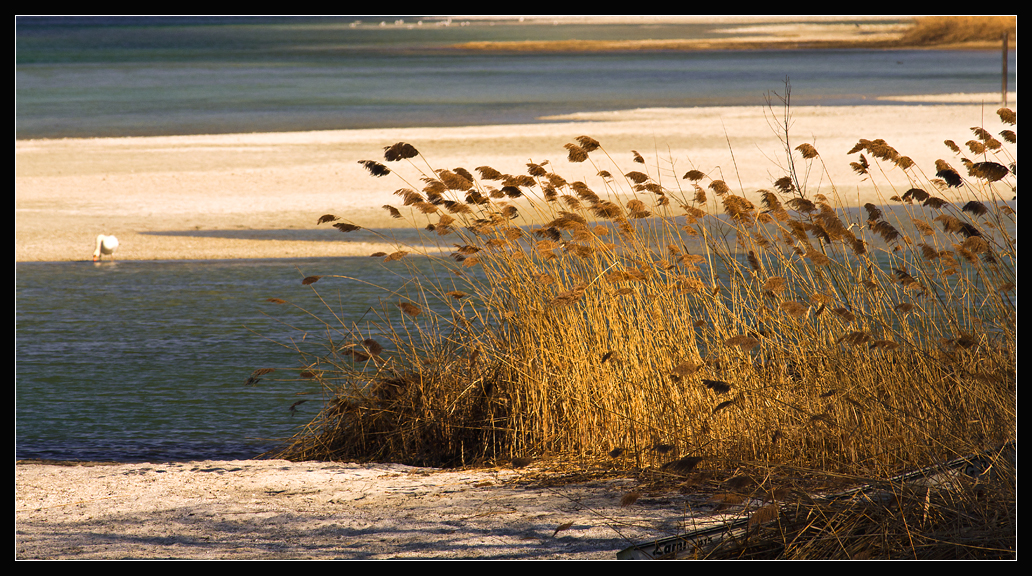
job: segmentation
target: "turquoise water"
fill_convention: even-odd
[[[18,18],[16,22],[16,138],[82,137],[524,123],[538,122],[541,116],[587,111],[715,105],[762,105],[769,90],[783,91],[785,76],[791,78],[794,104],[865,104],[882,95],[999,92],[1001,59],[997,51],[869,51],[865,50],[569,53],[503,53],[454,50],[450,44],[484,40],[636,39],[700,38],[720,36],[715,25],[553,25],[505,23],[440,26],[435,23],[381,26],[373,19],[352,28],[355,18]],[[1011,53],[1010,86],[1015,86],[1016,64]]]
[[[794,51],[693,53],[515,54],[455,51],[448,44],[478,40],[691,38],[717,35],[711,25],[599,26],[497,25],[351,26],[352,18],[17,18],[16,23],[16,137],[20,139],[538,122],[541,116],[583,111],[665,106],[755,105],[790,76],[795,104],[863,104],[879,95],[998,91],[1000,85],[998,52],[882,51]],[[250,457],[272,446],[314,416],[320,402],[289,406],[320,391],[309,382],[294,379],[287,369],[299,367],[296,355],[274,343],[298,335],[280,321],[310,322],[293,308],[268,304],[269,296],[298,301],[313,309],[319,306],[299,280],[304,275],[344,274],[390,285],[407,279],[383,272],[375,258],[188,262],[16,263],[16,458],[155,460]],[[347,320],[359,318],[384,295],[362,284],[338,279],[318,282],[319,291],[342,289],[339,303]],[[255,387],[243,386],[253,369],[279,367]]]

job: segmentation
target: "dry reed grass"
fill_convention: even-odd
[[[709,559],[910,559],[929,560],[966,559],[1016,559],[1016,476],[1013,444],[986,453],[982,467],[935,482],[897,482],[854,479],[852,483],[865,486],[828,497],[812,498],[813,486],[808,491],[800,487],[808,482],[784,482],[771,468],[750,470],[753,475],[739,475],[720,484],[724,491],[712,499],[723,505],[748,503],[743,513],[748,520],[744,534],[695,550],[695,557]]]
[[[547,162],[529,163],[527,175],[506,175],[492,168],[436,170],[408,143],[387,147],[387,162],[408,161],[395,169],[364,160],[374,176],[393,174],[404,180],[402,212],[431,238],[457,247],[449,257],[434,256],[437,272],[421,277],[363,328],[337,318],[323,356],[304,353],[304,369],[324,385],[330,400],[307,428],[269,456],[291,459],[378,460],[436,466],[487,465],[539,457],[659,469],[681,475],[698,466],[721,468],[740,462],[794,465],[836,473],[884,477],[1015,438],[1016,329],[1015,222],[1015,155],[1005,145],[982,149],[978,159],[1004,169],[970,170],[964,177],[943,158],[933,168],[899,163],[900,154],[883,141],[861,139],[852,151],[787,146],[790,106],[786,91],[783,117],[768,107],[786,145],[783,170],[770,191],[737,191],[721,180],[710,180],[704,193],[705,172],[675,168],[675,161],[631,155],[637,170],[622,169],[602,145],[586,135],[566,145],[565,158],[603,175],[600,188],[566,180]],[[861,153],[860,177],[874,183],[885,202],[848,209],[825,172],[819,189],[797,175],[820,171],[827,159]],[[822,510],[824,521],[860,534],[866,523],[893,523],[897,517],[887,508],[876,513],[851,509]],[[392,344],[371,349],[362,335],[373,331]],[[1014,124],[1012,111],[999,110],[1001,122]],[[965,164],[959,147],[944,157]],[[814,520],[790,520],[811,531]],[[958,518],[943,512],[940,528]],[[421,251],[399,247],[398,258]],[[805,547],[798,554],[823,554]],[[340,220],[327,214],[318,223]]]
[[[1012,42],[1016,40],[1016,16],[929,16],[916,18],[913,26],[904,33],[899,43],[906,46],[924,46],[954,44],[983,41],[998,44],[1004,33],[1009,33]]]

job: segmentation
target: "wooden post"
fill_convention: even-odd
[[[1007,78],[1008,58],[1008,42],[1009,32],[1004,32],[1002,46],[1002,103],[1003,107],[1007,107],[1007,88],[1008,82]]]

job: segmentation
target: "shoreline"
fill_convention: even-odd
[[[780,38],[768,35],[731,39],[640,40],[599,41],[595,40],[529,41],[479,41],[450,45],[452,50],[514,52],[581,52],[662,51],[700,52],[707,51],[818,50],[1002,50],[1001,41],[971,41],[926,45],[900,43],[892,34],[879,34],[867,39],[807,38]],[[1017,50],[1016,41],[1008,44],[1008,52]]]
[[[398,249],[394,242],[307,241],[313,230],[332,230],[328,224],[316,225],[321,214],[335,214],[367,228],[412,228],[390,217],[382,205],[402,206],[395,189],[420,187],[416,170],[402,162],[390,165],[409,179],[373,178],[358,162],[382,159],[383,148],[402,141],[414,145],[435,168],[491,166],[505,173],[524,174],[527,162],[551,161],[556,172],[571,181],[581,179],[598,191],[606,188],[588,164],[568,163],[564,145],[582,134],[598,139],[618,166],[599,156],[599,169],[632,171],[631,150],[640,150],[652,174],[659,170],[665,186],[675,188],[674,176],[695,168],[722,180],[747,197],[772,186],[784,150],[767,122],[768,111],[759,106],[644,109],[564,115],[539,124],[142,137],[16,140],[15,262],[90,261],[96,234],[114,234],[121,240],[116,260],[186,260],[362,256]],[[983,123],[994,134],[1003,128],[995,112],[1000,106],[998,93],[963,96],[951,95],[892,98],[908,105],[882,103],[858,106],[801,106],[791,108],[793,144],[812,143],[820,153],[831,176],[809,183],[833,200],[837,192],[846,206],[887,202],[885,195],[854,175],[849,165],[857,156],[845,154],[860,139],[883,138],[928,174],[939,157],[958,164],[960,160],[941,143],[948,138],[962,143],[972,138],[970,127]],[[267,239],[219,237],[218,232],[277,231]],[[891,175],[898,185],[907,185],[898,169]],[[1016,91],[1008,95],[1009,108],[1016,111]]]

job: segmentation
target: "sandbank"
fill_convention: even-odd
[[[596,191],[606,190],[597,169],[619,174],[644,168],[632,161],[634,150],[646,158],[646,170],[670,190],[688,184],[680,177],[695,168],[753,199],[784,173],[785,152],[775,130],[784,110],[755,106],[646,109],[565,115],[536,124],[432,128],[406,128],[214,135],[16,141],[16,262],[90,260],[97,234],[115,234],[122,242],[115,256],[121,260],[223,259],[360,256],[395,248],[389,243],[353,242],[317,219],[331,213],[368,228],[412,227],[412,219],[393,220],[382,206],[403,204],[394,191],[407,187],[422,188],[417,169],[492,167],[504,173],[525,174],[527,162],[551,162],[551,168],[569,181],[583,180]],[[1000,94],[947,95],[934,102],[900,95],[907,105],[803,106],[791,108],[791,146],[809,142],[819,151],[827,175],[815,164],[806,186],[850,206],[871,202],[880,204],[911,187],[902,171],[887,165],[871,179],[859,178],[849,166],[859,156],[846,154],[860,139],[882,139],[915,161],[925,176],[934,177],[934,162],[941,158],[960,166],[959,158],[942,144],[947,138],[961,144],[973,138],[971,127],[983,125],[994,135],[1006,128],[997,115]],[[387,164],[397,172],[381,178],[372,177],[359,162],[383,159],[384,148],[398,142],[411,143],[426,158]],[[595,151],[591,162],[569,163],[564,145],[582,134],[598,139],[609,156]],[[1016,111],[1016,93],[1009,94],[1009,107]],[[427,220],[416,213],[415,222],[424,227]]]

